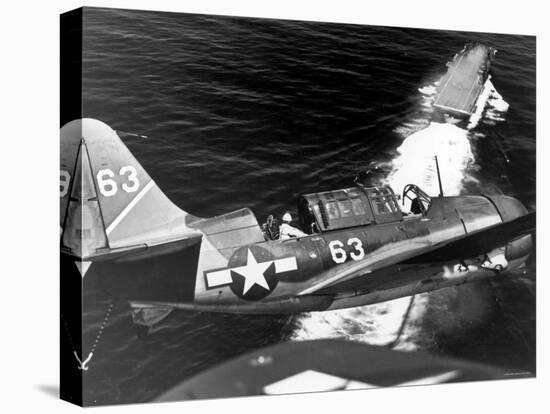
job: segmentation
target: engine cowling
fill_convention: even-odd
[[[526,214],[528,212],[524,205],[518,200],[512,197],[503,195],[493,195],[488,197],[498,210],[503,221],[509,221]],[[520,259],[525,260],[531,252],[533,244],[531,235],[525,235],[508,243],[505,248],[505,257],[509,262]]]

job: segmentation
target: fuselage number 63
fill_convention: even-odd
[[[347,253],[344,247],[344,243],[339,240],[334,240],[329,243],[329,247],[333,261],[338,264],[343,263],[347,260]],[[363,259],[365,255],[365,252],[362,243],[360,239],[356,237],[353,237],[347,240],[347,245],[352,247],[354,249],[348,254],[352,259],[356,261]]]

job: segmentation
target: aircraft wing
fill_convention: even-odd
[[[280,395],[295,393],[377,388],[395,386],[429,385],[433,384],[506,378],[506,373],[501,369],[484,365],[412,351],[397,351],[347,340],[316,340],[314,341],[291,341],[256,350],[204,371],[189,379],[183,381],[156,398],[157,402],[177,401],[204,398],[222,398],[252,395]],[[532,373],[526,373],[520,377],[531,377]]]
[[[317,283],[301,292],[300,295],[329,293],[334,291],[334,286],[346,281],[346,289],[353,288],[351,280],[367,274],[373,273],[394,265],[416,265],[425,263],[444,262],[455,260],[458,262],[485,254],[518,238],[535,231],[536,221],[536,212],[532,212],[525,215],[509,221],[493,225],[477,231],[436,243],[431,243],[427,241],[410,241],[406,249],[403,245],[379,249],[370,256],[359,262],[350,262],[347,267],[341,266],[338,273]]]

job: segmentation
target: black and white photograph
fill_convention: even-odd
[[[60,244],[61,258],[61,398],[86,406],[332,391],[536,377],[536,37],[530,35],[502,34],[86,7],[61,16]]]
[[[0,346],[3,412],[71,413],[89,407],[120,412],[279,413],[448,412],[544,413],[548,382],[548,285],[545,280],[549,164],[547,160],[548,34],[544,5],[535,1],[509,2],[463,0],[444,3],[434,0],[380,2],[283,0],[271,3],[254,0],[110,0],[39,2],[31,0],[4,4],[2,16],[2,146],[0,154],[2,185],[2,340]]]

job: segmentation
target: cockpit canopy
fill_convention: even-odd
[[[396,197],[391,187],[354,187],[350,188],[304,195],[299,198],[298,203],[299,220],[301,228],[309,234],[313,233],[364,225],[385,223],[402,220],[402,214]]]

